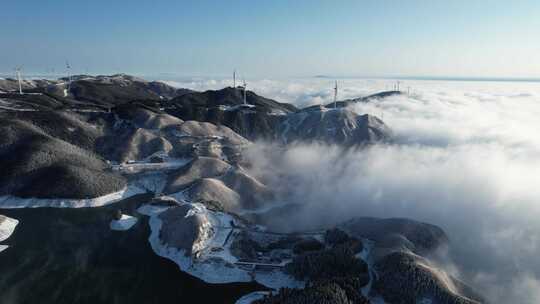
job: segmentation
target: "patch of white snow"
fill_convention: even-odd
[[[18,220],[14,219],[4,216],[0,215],[0,242],[4,241],[9,238],[14,231],[19,222]]]
[[[161,213],[171,207],[167,206],[158,206],[147,204],[143,204],[145,205],[140,206],[137,210],[138,213],[143,215],[150,216],[159,215],[157,214]]]
[[[231,252],[232,241],[239,224],[235,222],[234,218],[229,214],[207,210],[203,204],[190,204],[194,207],[187,213],[186,218],[203,212],[209,220],[208,227],[203,228],[214,232],[208,234],[199,242],[193,245],[193,251],[195,255],[186,254],[185,250],[180,250],[163,243],[159,237],[163,222],[157,215],[171,207],[161,207],[146,205],[141,206],[137,211],[142,214],[146,214],[150,216],[149,222],[151,230],[149,241],[154,252],[160,256],[167,258],[173,261],[184,271],[208,283],[217,284],[221,283],[244,282],[256,281],[268,287],[277,289],[283,287],[299,288],[304,286],[304,282],[299,281],[279,270],[259,270],[234,264],[239,261]]]
[[[123,214],[119,220],[112,220],[110,224],[110,229],[112,230],[121,231],[125,231],[130,229],[138,220],[137,218],[129,215]]]
[[[43,207],[66,208],[98,207],[108,205],[141,193],[145,193],[145,190],[135,186],[131,185],[119,191],[95,198],[81,199],[72,199],[56,198],[52,199],[32,198],[22,198],[10,195],[0,196],[0,208],[10,209],[19,208],[34,208]]]
[[[250,304],[255,301],[264,298],[267,294],[268,296],[270,292],[266,291],[257,291],[248,294],[242,297],[234,303],[237,304]]]
[[[277,289],[284,287],[295,288],[305,288],[305,282],[296,280],[295,278],[287,274],[282,271],[276,270],[271,271],[255,271],[255,280],[259,283],[265,286],[270,288]]]

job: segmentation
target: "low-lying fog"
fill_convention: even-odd
[[[409,86],[411,95],[387,98],[383,101],[356,105],[355,111],[379,116],[395,132],[396,142],[391,145],[377,145],[365,150],[343,150],[335,146],[313,145],[295,145],[284,151],[277,151],[272,145],[261,143],[254,145],[248,155],[254,160],[253,174],[266,177],[270,185],[281,192],[287,200],[304,204],[303,213],[280,219],[292,228],[306,228],[340,222],[354,216],[406,217],[438,225],[446,231],[451,240],[451,259],[454,265],[448,267],[454,274],[470,283],[496,303],[537,303],[540,296],[540,167],[540,83],[501,82],[402,81],[401,88],[406,91]],[[300,106],[331,101],[333,81],[328,79],[299,79],[286,81],[260,80],[247,84],[258,94]],[[392,87],[393,82],[386,80],[340,80],[340,99],[362,96]],[[222,88],[227,82],[206,80],[190,82],[192,89]]]

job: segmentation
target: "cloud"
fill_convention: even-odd
[[[282,149],[267,143],[257,143],[247,153],[253,164],[251,173],[264,180],[280,193],[282,200],[298,203],[303,207],[297,212],[275,220],[274,224],[281,228],[302,229],[330,225],[354,216],[406,217],[435,224],[443,228],[451,238],[451,255],[456,268],[452,271],[484,293],[496,303],[537,303],[539,298],[540,261],[537,257],[540,249],[540,145],[540,89],[537,83],[503,82],[402,81],[402,88],[410,88],[410,96],[393,97],[377,102],[355,105],[354,111],[375,115],[383,119],[395,132],[396,140],[393,145],[378,145],[362,150],[344,150],[334,146],[316,145],[297,145]],[[256,80],[247,80],[250,89],[263,96],[302,106],[332,102],[333,79]],[[340,79],[340,99],[364,96],[392,87],[394,80]],[[230,80],[189,79],[175,85],[200,90],[217,89],[230,84]]]
[[[282,216],[274,225],[291,229],[304,229],[327,226],[355,216],[406,217],[438,225],[446,231],[451,240],[451,255],[461,278],[478,288],[497,303],[537,303],[539,298],[540,261],[537,257],[540,249],[540,138],[537,133],[540,128],[540,114],[539,89],[533,84],[515,83],[415,82],[413,94],[355,106],[355,111],[384,117],[384,121],[393,129],[397,137],[396,142],[390,145],[376,145],[363,150],[347,149],[324,145],[296,145],[282,149],[266,143],[257,143],[248,154],[254,165],[251,173],[264,180],[281,194],[280,199],[301,204],[302,208],[288,218]],[[381,86],[375,82],[369,87],[350,88],[355,92],[374,90],[374,86]],[[310,86],[308,81],[301,86]]]

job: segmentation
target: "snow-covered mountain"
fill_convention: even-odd
[[[293,142],[320,143],[362,149],[369,144],[385,144],[392,139],[391,128],[375,116],[357,113],[346,107],[313,107],[301,109],[247,92],[248,105],[244,105],[241,89],[235,88],[202,92],[190,92],[126,75],[98,76],[75,76],[68,94],[63,94],[66,80],[25,82],[25,90],[31,90],[33,94],[0,93],[0,214],[0,246],[0,295],[9,295],[9,303],[99,302],[105,299],[123,303],[174,302],[193,296],[202,301],[231,303],[250,292],[272,289],[274,294],[261,298],[260,293],[247,297],[258,303],[376,303],[382,299],[389,303],[412,303],[423,300],[433,303],[476,303],[484,301],[472,289],[437,266],[430,256],[449,244],[447,235],[437,226],[405,219],[374,219],[354,215],[353,220],[316,231],[274,232],[265,225],[271,217],[294,212],[296,207],[287,204],[284,194],[271,186],[263,175],[252,174],[250,159],[244,157],[247,149],[263,138],[283,150]],[[1,80],[2,91],[13,91],[13,80]]]
[[[359,145],[390,140],[392,135],[390,128],[385,125],[383,121],[376,117],[368,114],[360,115],[346,108],[328,109],[324,107],[314,106],[288,115],[278,128],[278,138],[285,143],[289,143],[297,141],[306,142],[317,142],[337,144],[348,146]]]

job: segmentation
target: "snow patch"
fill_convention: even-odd
[[[14,231],[19,222],[18,220],[7,217],[0,215],[0,242],[4,241],[10,237]]]
[[[220,105],[220,109],[226,111],[233,111],[245,109],[252,109],[256,107],[255,105],[249,104],[237,104],[239,105],[230,106],[224,105]]]
[[[266,296],[270,294],[270,292],[266,291],[257,291],[248,294],[242,297],[234,303],[237,304],[250,304],[255,301],[258,300],[262,299]]]
[[[255,272],[255,280],[259,283],[267,287],[274,289],[279,289],[283,287],[294,288],[305,288],[305,282],[296,280],[295,278],[287,274],[282,271],[276,270],[271,271],[261,271]]]
[[[205,260],[204,262],[200,262],[198,257],[194,263],[192,257],[186,255],[185,251],[174,248],[162,243],[159,238],[162,222],[160,218],[158,217],[159,213],[153,213],[150,217],[149,222],[151,230],[149,241],[154,252],[160,256],[167,258],[173,261],[179,266],[181,270],[201,279],[208,283],[248,282],[252,280],[247,272],[238,268],[222,259],[218,259],[214,258]]]
[[[279,116],[284,116],[288,114],[285,111],[281,110],[273,110],[269,112],[268,115]]]
[[[56,198],[52,199],[32,198],[22,198],[10,195],[0,196],[0,208],[10,209],[19,208],[34,208],[43,207],[66,208],[98,207],[108,205],[141,193],[145,193],[146,191],[136,186],[130,185],[119,191],[95,198],[81,199],[72,199]]]
[[[136,224],[138,220],[137,218],[129,215],[123,214],[119,220],[112,220],[110,224],[110,229],[112,230],[121,231],[125,231],[129,230],[132,226]]]
[[[356,257],[362,260],[368,264],[369,265],[370,263],[373,264],[373,261],[369,259],[369,256],[374,246],[374,241],[367,239],[363,239],[362,241],[363,247],[362,251],[357,254],[356,253]]]
[[[157,206],[148,204],[144,204],[137,209],[137,212],[142,215],[151,216],[157,215],[170,208],[169,206]]]
[[[138,173],[143,171],[160,170],[169,170],[181,168],[192,160],[191,158],[170,158],[165,161],[161,163],[154,163],[142,161],[137,162],[125,163],[111,166],[114,171],[118,171],[122,173]]]
[[[134,179],[130,181],[130,185],[143,189],[147,192],[151,192],[159,194],[162,193],[167,181],[167,173],[160,171],[151,171],[146,173],[141,173],[141,175],[137,175]]]
[[[144,205],[139,208],[137,212],[151,216],[149,222],[151,230],[149,241],[154,252],[160,256],[167,258],[173,261],[184,271],[208,283],[217,284],[221,283],[244,282],[256,281],[268,287],[277,289],[283,287],[299,288],[304,286],[304,282],[297,281],[292,277],[278,270],[264,271],[255,270],[251,268],[235,264],[238,260],[231,252],[232,239],[239,225],[231,215],[225,213],[210,211],[202,204],[190,204],[194,208],[187,213],[186,217],[193,216],[200,213],[204,213],[210,223],[204,229],[213,231],[207,235],[193,246],[191,255],[184,250],[180,250],[163,243],[159,237],[163,223],[158,215],[169,208]]]
[[[363,247],[362,251],[355,256],[362,260],[366,263],[368,267],[369,281],[366,285],[361,288],[362,295],[371,300],[370,294],[373,284],[377,277],[374,268],[374,263],[373,259],[370,255],[374,247],[375,243],[374,241],[367,239],[362,239]]]
[[[168,194],[164,197],[170,197],[175,200],[182,203],[187,203],[187,202],[189,199],[189,194],[188,196],[189,190],[190,188],[184,190],[170,194]]]

